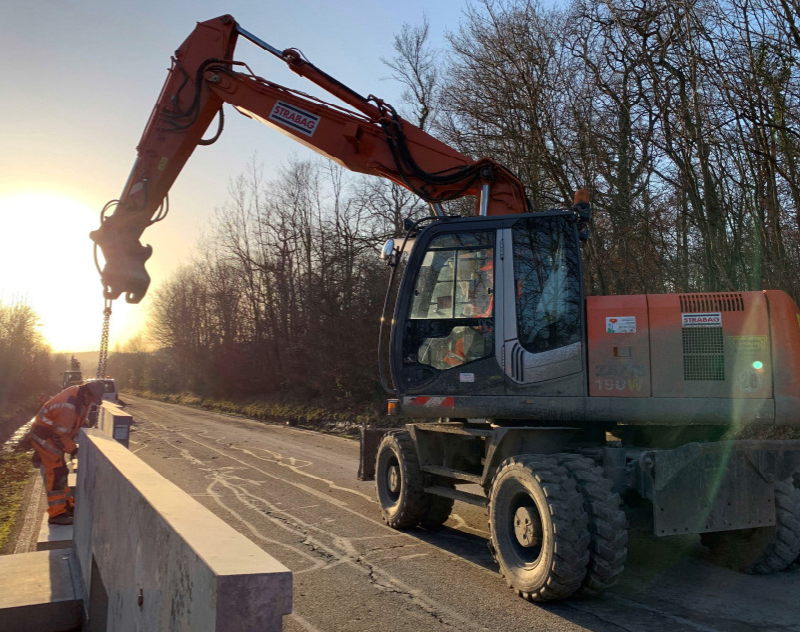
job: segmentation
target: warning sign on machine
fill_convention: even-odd
[[[623,334],[636,333],[636,316],[618,316],[616,317],[606,317],[606,333]]]

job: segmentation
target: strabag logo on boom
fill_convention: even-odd
[[[287,126],[309,136],[313,135],[320,119],[320,117],[285,102],[277,101],[274,106],[268,118]]]
[[[722,327],[722,320],[721,313],[717,313],[702,313],[682,314],[682,327]]]

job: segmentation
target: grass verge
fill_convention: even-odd
[[[2,483],[0,487],[0,551],[4,548],[18,514],[22,508],[23,494],[25,487],[33,471],[30,460],[31,456],[29,451],[17,451],[0,454],[0,479]]]

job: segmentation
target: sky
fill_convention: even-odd
[[[0,13],[0,55],[6,62],[0,105],[0,302],[26,302],[39,314],[43,336],[58,353],[99,349],[104,301],[88,233],[98,227],[101,207],[120,194],[136,157],[135,148],[167,74],[171,54],[193,30],[195,23],[230,13],[243,28],[279,49],[298,47],[312,62],[361,94],[373,94],[399,106],[402,87],[388,77],[391,71],[379,60],[393,57],[392,41],[404,23],[419,24],[427,13],[433,45],[442,46],[446,32],[456,31],[467,0],[339,0],[269,0],[220,2],[179,0],[123,2],[119,0],[29,0],[3,3]],[[226,129],[217,144],[197,149],[170,192],[170,217],[147,230],[141,239],[155,248],[147,267],[153,281],[148,295],[139,305],[128,305],[121,299],[113,302],[110,345],[112,351],[142,329],[153,291],[188,259],[215,208],[225,204],[229,184],[255,157],[270,178],[290,157],[310,158],[314,152],[226,107]],[[277,83],[325,97],[315,86],[289,72],[278,59],[240,38],[234,57],[249,64],[255,73]]]

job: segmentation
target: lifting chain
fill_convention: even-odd
[[[105,378],[106,376],[108,349],[109,333],[110,319],[112,311],[111,307],[112,301],[107,299],[105,302],[105,307],[103,313],[104,317],[102,331],[98,367],[96,377],[98,379]]]

